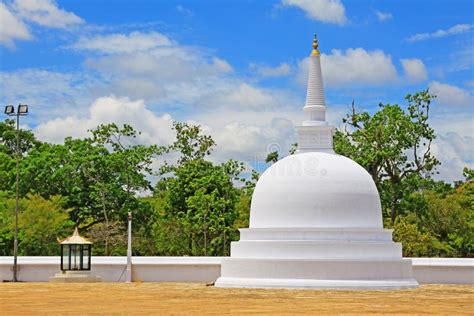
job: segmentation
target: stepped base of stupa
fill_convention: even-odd
[[[52,277],[50,277],[50,282],[59,283],[91,283],[102,282],[102,278],[99,276],[92,275],[90,271],[66,271],[57,273]]]
[[[231,257],[223,260],[221,267],[221,277],[214,283],[218,287],[281,288],[319,288],[342,289],[392,289],[418,287],[418,283],[412,276],[412,265],[411,260],[402,258],[402,252],[401,245],[392,241],[391,237],[392,231],[383,229],[357,228],[346,229],[342,228],[255,228],[241,230],[241,241],[232,243],[231,250]]]

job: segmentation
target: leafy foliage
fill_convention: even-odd
[[[394,227],[394,239],[403,243],[404,250],[404,254],[408,256],[439,256],[444,257],[448,256],[459,257],[472,256],[474,251],[474,210],[472,203],[474,197],[473,192],[474,184],[472,180],[465,182],[456,189],[448,193],[438,193],[427,190],[420,192],[416,192],[412,194],[412,201],[418,201],[418,203],[414,203],[410,206],[417,208],[406,212],[407,215],[398,217]]]
[[[431,152],[431,146],[436,134],[428,123],[431,100],[434,96],[430,95],[428,91],[422,91],[412,95],[408,94],[405,99],[408,103],[406,112],[398,105],[380,104],[380,110],[371,116],[368,112],[359,113],[352,103],[352,113],[347,115],[342,121],[347,124],[345,131],[338,131],[335,135],[335,151],[354,160],[364,167],[371,175],[381,194],[384,209],[389,209],[392,224],[394,223],[398,214],[398,207],[407,190],[412,192],[418,178],[428,178],[434,171],[439,162]]]
[[[14,190],[15,185],[16,167],[16,140],[17,132],[15,126],[15,120],[8,119],[3,122],[0,122],[0,190]],[[41,143],[35,138],[34,134],[30,131],[19,129],[19,157],[25,156],[33,149],[41,145]]]
[[[73,222],[69,220],[69,210],[64,208],[65,200],[59,196],[54,196],[47,200],[37,195],[29,194],[20,200],[21,211],[19,219],[19,255],[58,255],[59,249],[57,242],[57,238],[64,237],[72,232]],[[14,216],[15,208],[15,200],[12,196],[8,196],[6,192],[0,192],[0,247],[3,255],[12,255],[13,246]]]
[[[265,161],[266,163],[273,162],[271,163],[275,163],[277,162],[279,157],[279,153],[276,151],[272,151],[274,152],[269,153],[266,158]]]
[[[177,135],[177,139],[166,151],[179,150],[180,155],[175,165],[166,164],[161,173],[167,175],[157,183],[155,194],[164,196],[163,218],[159,222],[167,224],[171,222],[177,226],[167,233],[169,239],[176,240],[173,232],[180,234],[184,240],[176,247],[170,248],[171,242],[165,241],[165,253],[176,255],[223,255],[228,253],[228,237],[234,223],[238,216],[235,206],[238,200],[238,190],[234,187],[233,180],[239,181],[239,175],[243,169],[243,164],[230,160],[217,166],[203,158],[211,152],[214,142],[209,136],[202,135],[199,126],[190,126],[184,123],[178,123],[174,125]]]

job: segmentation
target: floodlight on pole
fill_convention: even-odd
[[[14,106],[12,105],[7,105],[6,107],[5,105],[5,109],[4,113],[9,116],[14,115],[15,109],[14,111]]]
[[[18,264],[17,260],[18,254],[18,230],[19,208],[19,169],[21,153],[20,150],[20,137],[19,124],[20,116],[26,116],[28,113],[28,105],[24,104],[19,104],[18,108],[16,113],[13,105],[6,105],[4,113],[9,116],[16,116],[16,193],[15,216],[15,223],[14,246],[14,252],[13,275],[13,283],[18,281],[17,275],[18,269]]]
[[[18,114],[21,115],[26,115],[28,112],[28,105],[24,104],[19,104],[18,109]]]

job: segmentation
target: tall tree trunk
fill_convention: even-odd
[[[226,224],[224,215],[222,213],[224,212],[220,213],[222,214],[224,226],[223,229],[223,256],[226,256]]]
[[[396,211],[397,203],[397,196],[395,190],[393,193],[391,205],[391,221],[392,225],[394,225],[397,214],[397,209]]]
[[[223,256],[226,256],[226,229],[224,225],[223,238]]]
[[[207,210],[204,215],[204,255],[207,256]]]
[[[193,239],[193,233],[191,232],[188,237],[188,255],[191,256],[193,255],[192,251]]]
[[[109,221],[108,217],[105,202],[105,198],[103,190],[101,193],[102,197],[102,206],[104,215],[105,223],[105,246],[104,248],[105,256],[108,256],[109,254],[108,248],[109,236]]]

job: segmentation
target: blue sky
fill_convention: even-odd
[[[439,177],[450,181],[461,178],[462,166],[473,166],[473,100],[474,10],[472,1],[332,1],[328,0],[152,1],[15,0],[0,2],[0,97],[3,103],[29,103],[31,114],[25,122],[43,140],[60,143],[66,136],[85,137],[87,129],[106,122],[130,123],[143,132],[141,141],[145,143],[169,143],[173,137],[170,128],[173,120],[184,120],[199,124],[217,140],[218,148],[213,156],[217,160],[232,158],[247,161],[251,166],[260,165],[268,148],[279,147],[284,154],[295,140],[294,126],[305,119],[301,109],[304,103],[308,56],[311,51],[312,35],[318,33],[322,58],[323,76],[330,121],[338,127],[353,98],[360,109],[374,111],[379,102],[404,104],[403,98],[407,93],[429,88],[438,98],[432,109],[432,122],[438,136],[433,150],[442,162]]]

